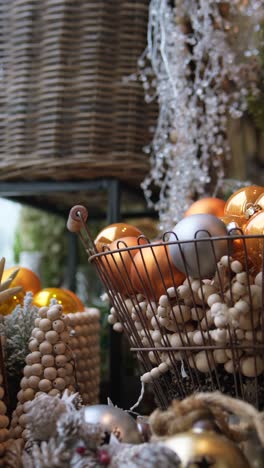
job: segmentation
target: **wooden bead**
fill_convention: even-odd
[[[57,369],[57,376],[60,377],[64,378],[66,375],[66,369],[61,367],[62,368]]]
[[[40,379],[39,386],[39,390],[43,392],[47,392],[52,389],[52,384],[50,380],[46,379],[42,379],[41,381]]]
[[[223,364],[227,362],[228,358],[226,354],[225,350],[222,349],[218,349],[213,351],[214,358],[216,362],[216,363]]]
[[[54,380],[57,376],[57,370],[53,367],[48,367],[44,369],[44,378],[50,380],[50,381]]]
[[[65,355],[57,355],[55,358],[55,363],[57,367],[65,367],[66,363],[67,363],[67,359]]]
[[[3,415],[1,415],[0,418],[0,430],[5,429],[7,426],[8,428],[9,422],[9,418],[7,416]]]
[[[70,339],[70,336],[68,331],[63,331],[60,335],[60,340],[65,343],[68,343]]]
[[[48,307],[46,306],[40,308],[38,313],[39,313],[40,318],[46,318],[47,316]]]
[[[55,359],[53,355],[52,354],[48,354],[43,356],[42,355],[41,364],[45,367],[54,367],[55,361]]]
[[[40,351],[42,355],[51,354],[53,349],[52,346],[52,344],[47,341],[43,341],[39,346],[39,351]]]
[[[65,343],[61,342],[56,343],[53,347],[54,353],[58,355],[59,354],[64,354],[66,350],[66,346]]]
[[[31,352],[36,351],[38,350],[39,344],[37,340],[38,339],[33,339],[31,338],[29,342],[28,347]]]
[[[7,408],[4,402],[2,401],[0,401],[0,414],[5,414],[7,410]]]
[[[35,327],[39,327],[39,322],[40,324],[41,318],[39,317],[37,318],[36,318],[34,322],[35,326]]]
[[[59,377],[57,378],[53,381],[53,387],[57,389],[62,391],[63,390],[65,389],[66,383],[65,385],[65,380],[62,378]]]
[[[214,368],[214,363],[213,354],[210,352],[201,351],[197,353],[195,357],[195,362],[197,369],[201,372],[205,373],[209,372],[210,369]]]
[[[40,362],[41,358],[41,352],[37,351],[34,351],[26,356],[26,362],[28,365],[32,365],[32,364]]]
[[[28,388],[28,379],[27,377],[23,377],[21,380],[20,385],[21,389],[23,389],[23,390],[27,388]]]
[[[234,372],[234,365],[233,360],[228,360],[224,365],[224,367],[226,371],[227,372],[233,374]]]
[[[233,272],[238,273],[242,272],[243,268],[242,264],[238,260],[234,260],[233,262],[232,260],[230,267]]]
[[[146,373],[141,376],[141,380],[143,383],[147,383],[151,382],[152,378],[150,372],[148,372]]]
[[[51,330],[52,326],[52,321],[47,318],[43,318],[45,319],[41,319],[39,325],[39,329],[44,332],[46,332],[50,330]]]
[[[56,320],[60,318],[62,314],[62,306],[58,305],[53,305],[55,306],[50,307],[48,311],[47,312],[47,318],[51,320],[52,321]]]
[[[153,367],[155,368],[151,369],[150,373],[152,378],[155,379],[160,377],[161,373],[159,369],[157,368],[159,367]]]
[[[3,399],[4,395],[5,391],[4,393],[4,388],[2,387],[0,387],[0,399]]]
[[[254,377],[260,375],[264,370],[264,364],[263,357],[257,356],[256,357],[250,356],[251,357],[242,358],[241,360],[241,364],[242,374],[247,377]]]
[[[57,389],[54,388],[48,392],[48,395],[53,396],[55,396],[60,395],[60,391]]]
[[[67,364],[65,366],[66,375],[71,375],[73,372],[73,365],[71,363],[67,362]]]
[[[25,377],[27,377],[27,378],[31,376],[32,374],[32,367],[28,365],[27,364],[24,368],[23,372]]]
[[[53,344],[57,343],[59,340],[59,336],[57,332],[53,330],[49,331],[45,334],[45,336],[46,340],[50,343]]]
[[[33,389],[38,389],[38,386],[40,379],[38,376],[34,375],[34,376],[29,377],[28,382],[28,386]]]
[[[22,414],[19,418],[19,422],[20,426],[24,428],[30,421],[29,416],[26,414]]]
[[[61,320],[55,320],[54,322],[53,320],[52,326],[53,330],[54,330],[58,333],[64,332],[63,331],[65,328],[64,322]]]
[[[31,375],[39,376],[41,375],[43,371],[43,367],[40,363],[36,363],[31,366],[32,373]]]
[[[35,333],[34,337],[37,339],[38,343],[42,343],[45,339],[45,333],[42,331],[38,329],[37,330]]]
[[[35,394],[35,391],[31,388],[26,388],[28,389],[24,390],[23,397],[24,401],[30,401],[34,398]]]

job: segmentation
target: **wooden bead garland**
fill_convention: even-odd
[[[13,438],[27,438],[26,427],[27,402],[31,401],[40,393],[47,393],[51,395],[61,395],[67,387],[70,391],[76,391],[76,385],[72,353],[68,351],[68,345],[65,339],[69,341],[69,332],[68,321],[63,314],[63,310],[62,306],[57,304],[49,307],[44,307],[40,308],[39,313],[40,317],[35,321],[35,325],[29,343],[30,352],[26,358],[26,364],[23,372],[24,376],[21,381],[20,385],[21,389],[17,394],[18,402],[17,407],[13,413],[11,423],[11,434]],[[0,434],[1,432],[1,414],[0,416]],[[68,379],[65,378],[67,372]]]
[[[10,432],[8,428],[9,424],[9,419],[7,415],[6,416],[7,409],[5,404],[3,400],[4,396],[5,396],[4,381],[2,372],[0,372],[0,396],[1,394],[0,401],[0,467],[5,466],[5,461],[4,456],[7,448],[10,442]]]
[[[254,377],[264,372],[264,359],[258,355],[253,355],[253,345],[255,341],[261,343],[263,339],[263,334],[261,322],[262,293],[263,283],[262,272],[256,273],[247,271],[241,262],[226,255],[218,261],[217,272],[212,280],[206,279],[193,279],[189,277],[179,287],[170,286],[157,302],[149,302],[141,295],[133,297],[119,299],[124,303],[129,319],[133,321],[134,332],[131,337],[131,321],[127,330],[126,321],[119,319],[118,310],[112,307],[107,321],[113,325],[114,330],[121,332],[125,329],[130,337],[132,345],[136,347],[155,348],[165,347],[180,348],[169,353],[158,351],[148,351],[148,357],[152,367],[142,377],[142,382],[149,382],[158,377],[179,361],[183,373],[190,367],[202,373],[209,373],[219,365],[224,366],[226,372],[231,373],[237,370],[237,363],[233,363],[234,357],[230,349],[231,344],[238,341],[241,346],[245,345],[245,349],[237,350],[235,355],[239,357],[239,368],[243,377]],[[205,345],[222,348],[207,352],[202,349]],[[184,351],[185,345],[202,347],[200,351],[196,349]]]
[[[67,314],[72,331],[70,335],[69,345],[72,350],[75,361],[78,388],[84,404],[94,404],[98,403],[99,393],[100,365],[100,356],[99,352],[100,348],[99,342],[100,324],[100,314],[98,309],[94,308],[86,308],[84,312],[74,313]],[[64,367],[67,376],[71,370],[69,367],[71,363],[67,363]],[[62,358],[58,354],[57,359]]]

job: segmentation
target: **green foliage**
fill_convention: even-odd
[[[32,293],[30,292],[25,294],[23,306],[18,305],[12,313],[2,318],[0,325],[0,334],[5,337],[4,353],[5,351],[5,367],[8,379],[15,377],[21,378],[23,368],[25,365],[25,359],[28,353],[29,353],[28,344],[34,326],[34,322],[38,315],[38,308],[32,305]]]
[[[15,234],[15,240],[13,248],[16,262],[19,263],[21,251],[34,252],[41,252],[42,256],[41,267],[41,279],[43,287],[59,287],[63,281],[65,265],[66,251],[66,221],[58,216],[35,209],[29,207],[23,206],[21,210],[18,228]]]

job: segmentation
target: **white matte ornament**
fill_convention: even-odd
[[[227,232],[225,224],[218,218],[213,215],[207,214],[194,214],[182,219],[173,229],[174,234],[170,234],[170,242],[176,242],[169,245],[169,249],[172,261],[178,270],[194,278],[211,278],[214,274],[216,270],[216,263],[221,257],[227,253],[227,240],[206,241],[189,242],[178,244],[175,240],[184,241],[194,241],[194,239],[204,239],[212,237],[216,237],[227,236]]]

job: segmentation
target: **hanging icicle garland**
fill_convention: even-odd
[[[148,205],[155,208],[159,213],[161,231],[172,228],[195,198],[210,194],[210,187],[221,184],[224,177],[224,161],[230,157],[230,149],[227,137],[228,118],[240,118],[247,108],[248,96],[257,95],[257,80],[259,72],[257,38],[263,13],[264,0],[176,0],[173,8],[166,0],[150,0],[147,47],[139,61],[140,75],[145,91],[145,97],[147,102],[157,98],[159,105],[159,115],[152,143],[144,149],[150,156],[151,171],[142,184]],[[154,200],[158,193],[158,201]]]

